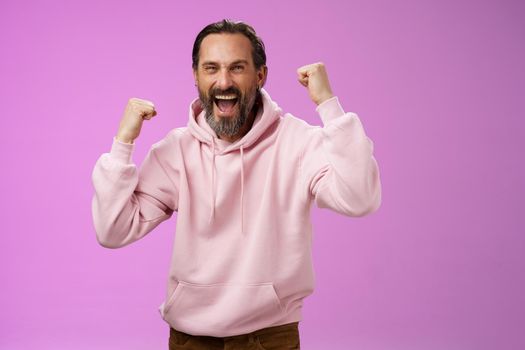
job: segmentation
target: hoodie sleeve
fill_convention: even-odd
[[[381,203],[381,187],[379,170],[377,162],[373,155],[374,144],[367,136],[359,117],[354,113],[345,113],[336,96],[318,105],[317,110],[325,126],[313,128],[305,146],[302,161],[302,176],[317,206],[321,208],[329,208],[346,216],[363,216],[378,209]]]
[[[92,173],[92,180],[95,192],[92,201],[92,210],[93,220],[98,242],[103,246],[109,248],[118,248],[129,244],[141,238],[151,231],[162,222],[171,217],[176,208],[178,192],[173,181],[168,176],[165,168],[159,160],[157,152],[165,140],[153,145],[142,164],[139,171],[131,159],[135,145],[121,142],[114,138],[111,151],[100,156],[96,163]]]

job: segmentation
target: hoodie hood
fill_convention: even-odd
[[[242,138],[232,143],[219,139],[217,135],[210,127],[205,119],[205,113],[201,101],[197,98],[190,104],[188,128],[193,137],[210,147],[212,155],[211,169],[210,198],[210,204],[211,208],[210,217],[210,223],[213,221],[215,212],[215,199],[216,195],[215,180],[216,167],[215,166],[215,160],[216,156],[220,156],[232,152],[239,152],[239,158],[241,178],[240,187],[241,233],[244,233],[244,168],[243,159],[245,150],[256,143],[263,133],[277,120],[282,116],[282,110],[262,87],[260,90],[262,103],[258,110],[251,128]]]
[[[240,139],[232,143],[219,139],[216,134],[211,128],[205,120],[203,106],[198,98],[194,99],[190,106],[188,127],[192,135],[201,142],[205,143],[212,146],[214,142],[218,145],[223,145],[222,150],[218,153],[223,154],[232,151],[239,150],[241,147],[246,148],[254,144],[266,130],[270,126],[282,115],[282,110],[272,99],[262,87],[260,90],[262,99],[262,108],[259,108],[257,115],[250,130]]]

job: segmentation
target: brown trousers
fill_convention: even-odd
[[[246,334],[226,337],[196,336],[181,332],[170,327],[169,350],[267,350],[300,350],[300,343],[298,326],[298,322],[288,324],[265,328]]]

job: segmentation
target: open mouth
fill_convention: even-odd
[[[229,94],[227,95],[216,95],[213,99],[215,104],[222,114],[231,114],[233,111],[237,103],[238,99],[237,95]]]

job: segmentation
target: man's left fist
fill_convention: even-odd
[[[327,100],[333,96],[324,64],[321,62],[303,66],[297,70],[299,82],[308,89],[309,95],[313,102],[318,105]]]

